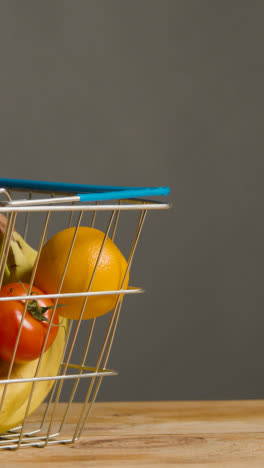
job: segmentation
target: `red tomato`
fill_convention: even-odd
[[[40,356],[53,310],[54,303],[50,298],[40,299],[37,298],[38,294],[44,293],[34,286],[31,291],[32,299],[28,300],[28,307],[23,322],[17,350],[15,360],[16,364],[36,359]],[[16,342],[26,300],[16,300],[12,301],[0,301],[0,358],[10,362],[12,358],[15,344]],[[29,284],[16,282],[7,284],[0,289],[0,297],[24,296],[28,294]],[[59,318],[56,309],[53,319],[45,349],[45,352],[53,342],[58,332]]]

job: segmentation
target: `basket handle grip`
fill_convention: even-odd
[[[170,191],[169,187],[151,187],[147,188],[135,188],[127,189],[129,188],[119,189],[121,188],[98,193],[79,193],[80,202],[98,201],[105,200],[115,200],[137,198],[141,197],[162,196],[169,195]]]

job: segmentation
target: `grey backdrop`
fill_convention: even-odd
[[[264,326],[263,183],[264,172],[263,91],[263,26],[264,4],[260,1],[133,0],[17,1],[0,1],[0,144],[2,176],[98,184],[145,185],[171,185],[173,209],[169,212],[157,212],[149,214],[134,266],[135,281],[147,289],[146,295],[126,299],[109,365],[119,370],[120,376],[106,379],[98,397],[107,400],[255,398],[264,396],[264,381],[262,366],[264,351],[263,330]]]

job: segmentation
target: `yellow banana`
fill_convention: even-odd
[[[22,237],[18,232],[14,229],[12,233],[8,255],[4,273],[3,284],[11,283],[16,281],[29,282],[34,264],[37,256],[37,251],[32,248]],[[2,244],[7,226],[8,221],[7,217],[0,213],[0,245]]]
[[[24,382],[22,383],[8,383],[2,409],[0,415],[0,434],[16,426],[22,422],[26,413],[27,405],[32,386],[32,382]],[[59,328],[56,338],[52,344],[43,356],[38,374],[38,377],[44,377],[56,376],[58,372],[62,357],[65,343],[65,332],[67,321],[65,318]],[[29,413],[30,414],[41,404],[51,389],[55,382],[54,380],[43,380],[35,383]],[[38,359],[22,364],[15,364],[12,372],[11,379],[26,378],[31,378],[35,376],[36,367],[38,363]],[[9,363],[0,360],[0,379],[6,379],[9,367]],[[1,400],[4,388],[4,384],[0,384],[0,398]]]

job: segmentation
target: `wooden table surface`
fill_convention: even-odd
[[[39,466],[74,467],[78,466],[127,468],[160,467],[184,467],[227,468],[264,467],[264,401],[249,401],[171,402],[132,402],[96,403],[91,413],[90,420],[80,440],[74,444],[49,446],[45,448],[23,448],[16,451],[0,450],[0,467],[34,467]],[[69,432],[77,410],[76,405],[72,410],[65,432]],[[40,412],[36,411],[32,417],[32,424],[38,420]],[[63,403],[59,408],[63,411]]]

